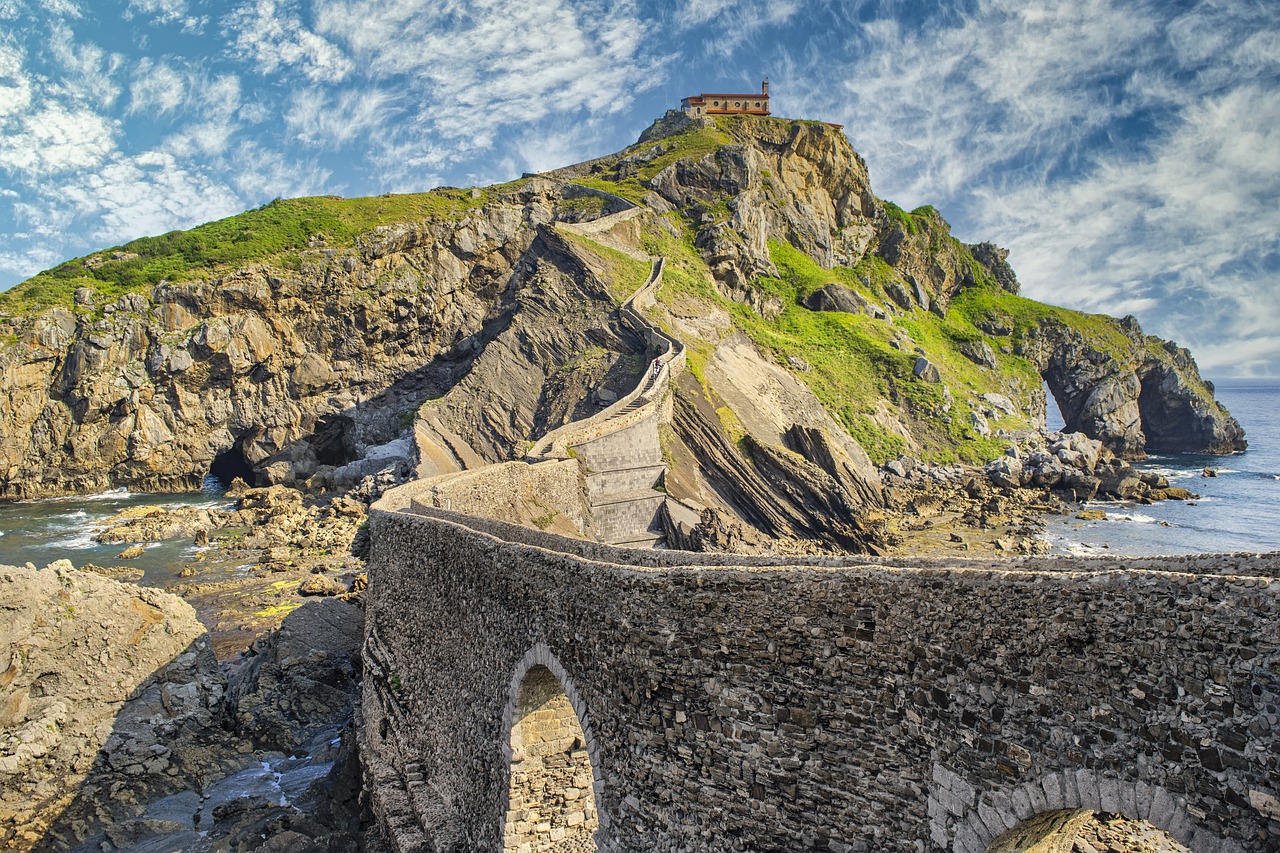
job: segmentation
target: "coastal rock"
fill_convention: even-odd
[[[230,676],[229,697],[237,728],[261,747],[290,752],[310,741],[318,733],[344,722],[350,715],[358,693],[359,653],[363,629],[362,613],[357,606],[332,598],[311,601],[291,613],[279,630],[254,642],[240,667]]]
[[[93,539],[101,543],[134,542],[151,542],[177,538],[195,538],[202,532],[207,536],[208,531],[220,528],[236,518],[232,513],[200,507],[182,506],[151,506],[131,509],[102,521],[106,528],[94,534]]]
[[[1186,350],[1154,337],[1144,335],[1135,318],[1114,321],[1116,333],[1107,348],[1053,319],[1040,324],[1020,347],[1020,354],[1032,361],[1043,376],[1059,406],[1068,431],[1079,431],[1103,442],[1117,456],[1127,459],[1141,458],[1149,451],[1230,453],[1246,448],[1243,429],[1213,398],[1212,390],[1200,377],[1195,362]]]
[[[9,658],[0,686],[0,844],[26,851],[59,819],[74,838],[74,823],[89,821],[93,810],[84,802],[99,785],[113,785],[111,797],[119,808],[186,787],[190,780],[217,770],[217,757],[195,750],[176,754],[170,747],[175,731],[217,729],[223,718],[225,685],[204,630],[190,606],[175,596],[76,570],[65,560],[43,569],[0,567],[0,647]]]

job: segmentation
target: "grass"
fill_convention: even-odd
[[[696,160],[714,152],[731,141],[728,135],[718,127],[696,126],[680,134],[632,146],[622,151],[623,156],[612,167],[594,176],[573,179],[574,183],[613,193],[638,203],[648,191],[648,182],[661,171],[679,160],[688,158]],[[660,147],[663,152],[646,162],[635,163],[635,157]],[[635,173],[630,173],[630,164],[635,164]],[[621,171],[625,168],[629,171],[625,177]]]
[[[922,310],[898,315],[893,323],[858,314],[810,311],[799,303],[805,295],[828,284],[842,284],[871,301],[883,302],[883,286],[896,275],[880,258],[866,258],[854,268],[824,269],[795,247],[775,240],[768,248],[779,277],[757,279],[755,286],[778,297],[784,308],[778,316],[767,320],[747,306],[726,299],[711,285],[710,273],[692,243],[687,227],[679,238],[663,232],[647,234],[646,250],[668,256],[667,272],[660,293],[660,300],[688,315],[690,307],[725,311],[740,330],[777,363],[786,365],[788,355],[805,360],[811,368],[795,374],[878,463],[907,451],[904,439],[876,423],[875,415],[883,399],[899,410],[926,458],[940,462],[983,462],[1000,454],[1005,443],[997,439],[979,437],[971,431],[969,412],[981,406],[976,397],[987,390],[1015,396],[1004,384],[1012,377],[1028,391],[1041,387],[1038,374],[1027,360],[1001,353],[999,373],[985,371],[960,353],[961,344],[986,338],[966,312],[950,311],[943,319]],[[909,347],[899,350],[890,343],[901,330],[927,352],[942,374],[942,384],[921,382],[912,375],[917,354]],[[688,340],[690,370],[706,387],[705,370],[714,348],[709,342]],[[1026,418],[1005,418],[998,426],[1028,427]],[[1020,298],[999,292],[990,296],[993,305]],[[954,398],[948,402],[943,387],[950,387]],[[727,434],[734,435],[731,423],[724,423]]]
[[[479,206],[504,186],[482,190],[474,198],[470,190],[444,188],[425,193],[350,199],[327,196],[275,200],[259,208],[187,230],[143,238],[82,258],[71,260],[39,274],[0,295],[0,311],[11,314],[54,305],[71,305],[75,289],[86,286],[109,297],[148,288],[164,280],[179,281],[205,278],[252,263],[271,262],[286,268],[300,269],[303,252],[311,242],[336,250],[355,246],[357,237],[385,224],[432,221],[458,217]]]
[[[596,257],[604,268],[604,279],[611,295],[620,303],[642,286],[647,279],[651,268],[649,263],[638,259],[616,249],[597,242],[586,236],[574,232],[561,230],[559,233],[573,245],[588,252]]]

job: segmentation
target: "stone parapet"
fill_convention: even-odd
[[[1196,850],[1269,851],[1280,849],[1280,814],[1273,813],[1280,773],[1280,588],[1274,555],[1074,562],[1030,559],[1005,563],[753,558],[611,548],[426,508],[415,516],[379,505],[370,512],[374,541],[367,606],[370,670],[364,697],[363,758],[393,803],[415,775],[435,794],[416,815],[415,831],[441,845],[458,838],[466,849],[499,850],[510,801],[504,711],[511,703],[512,680],[533,649],[542,647],[563,666],[560,678],[589,737],[600,824],[596,845],[611,851],[731,850],[984,851],[998,836],[1044,812],[1068,809],[1111,809],[1153,822]]]

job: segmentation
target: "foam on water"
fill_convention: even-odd
[[[1072,517],[1049,518],[1046,532],[1052,550],[1061,553],[1088,553],[1088,548],[1105,553],[1131,555],[1280,550],[1280,420],[1273,416],[1280,408],[1280,382],[1272,380],[1225,380],[1217,383],[1218,397],[1247,430],[1248,451],[1228,457],[1199,454],[1161,454],[1137,464],[1138,469],[1155,472],[1201,496],[1195,499],[1162,501],[1136,509],[1129,505],[1098,503],[1090,505],[1106,510],[1110,516],[1131,517],[1127,523],[1079,525]],[[1202,477],[1204,468],[1217,469],[1218,477]]]

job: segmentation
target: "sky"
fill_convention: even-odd
[[[0,0],[0,289],[70,257],[237,213],[280,197],[322,194],[357,196],[493,183],[619,150],[685,95],[706,91],[755,91],[767,75],[774,115],[840,122],[870,169],[873,190],[907,209],[932,203],[966,242],[992,241],[1007,248],[1027,296],[1078,309],[1139,317],[1145,330],[1190,346],[1207,377],[1280,376],[1280,4],[1272,0],[971,0],[955,3],[772,0],[91,0]]]

